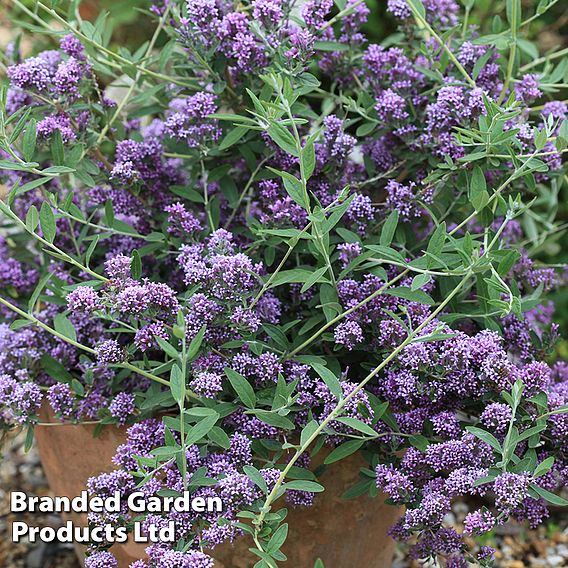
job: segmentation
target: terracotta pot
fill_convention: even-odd
[[[316,495],[314,506],[306,509],[290,509],[287,519],[289,526],[289,536],[283,550],[289,560],[284,564],[292,568],[312,568],[316,559],[321,558],[327,568],[391,568],[394,544],[386,532],[401,513],[400,509],[386,505],[382,496],[372,500],[365,496],[347,501],[341,498],[342,493],[357,481],[360,462],[358,457],[351,457],[328,468],[320,477],[326,492]],[[36,441],[43,467],[53,494],[74,497],[86,488],[87,478],[113,469],[112,458],[118,446],[125,441],[126,430],[107,426],[99,437],[93,438],[95,425],[58,424],[51,426],[37,426]],[[247,550],[252,544],[244,537],[231,545],[218,546],[212,553],[216,560],[215,568],[251,568],[259,560]],[[144,557],[144,546],[133,542],[122,545],[114,545],[111,550],[119,562],[119,568],[127,568],[131,562]],[[72,514],[66,517],[78,525],[86,526],[85,515]],[[77,546],[79,558],[84,558],[84,547]],[[51,416],[47,415],[48,422],[55,422]],[[320,460],[325,455],[322,450]]]
[[[99,436],[94,437],[96,424],[72,424],[58,422],[53,413],[44,407],[40,413],[41,423],[35,427],[35,440],[41,462],[51,490],[55,495],[73,498],[86,489],[87,480],[91,477],[115,469],[112,461],[118,446],[126,441],[126,428],[105,427]],[[70,520],[77,526],[87,526],[87,515],[75,513],[63,514],[64,520]],[[83,564],[86,547],[77,544],[75,548],[79,559]],[[121,565],[127,567],[136,557],[125,557]]]
[[[401,515],[401,509],[384,503],[384,495],[371,500],[367,494],[352,500],[342,499],[343,493],[358,481],[358,472],[363,462],[356,455],[329,466],[319,478],[326,491],[315,495],[314,506],[307,508],[290,509],[286,521],[289,525],[289,536],[282,549],[288,559],[283,565],[292,568],[313,568],[316,558],[321,558],[326,568],[391,568],[395,542],[388,536],[387,531]],[[233,544],[215,548],[212,554],[216,559],[215,568],[251,568],[259,559],[247,550],[251,545],[250,540],[242,539]],[[328,453],[321,450],[320,460]],[[278,501],[274,510],[278,509]]]

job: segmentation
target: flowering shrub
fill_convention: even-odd
[[[104,17],[95,24],[62,15],[62,6],[37,2],[37,13],[13,0],[23,14],[58,37],[58,47],[25,58],[14,48],[7,50],[7,85],[0,95],[0,178],[6,187],[0,275],[2,314],[0,396],[4,425],[28,427],[29,441],[39,417],[51,412],[63,421],[99,420],[102,424],[129,425],[128,440],[115,455],[116,471],[89,480],[90,492],[103,496],[119,491],[126,496],[141,486],[147,496],[190,490],[198,496],[221,496],[227,509],[214,515],[150,514],[145,522],[158,526],[176,520],[176,543],[149,546],[147,560],[133,563],[132,568],[210,568],[214,561],[205,551],[242,535],[252,538],[262,568],[286,559],[280,549],[286,538],[285,510],[274,503],[283,495],[290,506],[309,506],[322,487],[310,467],[311,455],[325,451],[325,467],[359,451],[362,457],[361,478],[346,497],[386,492],[390,503],[407,507],[391,534],[410,543],[416,559],[447,558],[446,566],[491,565],[491,549],[469,549],[463,537],[443,523],[455,497],[486,496],[488,505],[467,515],[466,535],[482,535],[512,517],[536,525],[548,516],[547,504],[568,505],[559,492],[568,477],[568,367],[551,356],[558,332],[547,293],[565,283],[565,272],[532,259],[528,245],[556,232],[555,212],[566,171],[562,159],[568,140],[567,106],[552,97],[562,85],[563,68],[540,59],[523,36],[534,15],[522,20],[520,0],[510,2],[507,25],[498,20],[491,35],[479,35],[453,0],[388,0],[388,11],[400,21],[399,46],[370,44],[361,30],[369,12],[363,1],[308,0],[298,8],[284,0],[256,0],[243,4],[198,0],[157,3],[151,9],[158,23],[152,39],[136,53],[111,49]],[[92,523],[128,524],[132,516],[127,512],[91,515]],[[114,566],[110,551],[93,549],[87,567]]]

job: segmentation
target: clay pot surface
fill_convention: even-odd
[[[363,463],[359,456],[352,456],[328,467],[318,479],[325,488],[324,492],[315,495],[314,506],[307,508],[290,508],[286,520],[289,525],[288,538],[281,550],[289,559],[281,565],[293,568],[313,568],[316,559],[322,558],[325,568],[391,568],[395,543],[387,534],[388,529],[395,523],[402,513],[401,509],[384,503],[385,495],[380,495],[372,500],[367,494],[351,500],[341,498],[344,492],[358,482],[358,472]],[[239,539],[232,545],[222,545],[215,548],[212,554],[216,558],[215,568],[252,568],[259,558],[247,550],[251,545],[250,539]],[[314,461],[316,465],[328,452],[323,449]],[[282,499],[273,506],[274,511],[286,505]]]
[[[371,499],[365,495],[348,501],[341,498],[342,494],[358,480],[358,472],[362,462],[357,455],[328,467],[320,478],[326,490],[315,496],[314,506],[307,508],[290,509],[286,521],[289,525],[289,536],[282,550],[289,559],[282,565],[292,568],[312,568],[316,559],[321,557],[326,568],[391,568],[395,542],[387,535],[388,528],[394,524],[401,513],[400,509],[384,504],[384,495]],[[52,426],[37,426],[36,441],[43,467],[51,489],[55,495],[75,497],[85,490],[88,478],[114,469],[112,459],[118,446],[126,441],[126,428],[106,427],[98,437],[93,437],[95,424],[59,424]],[[259,558],[248,551],[251,544],[250,538],[241,538],[234,543],[218,546],[211,553],[215,559],[215,568],[252,568]],[[113,546],[111,550],[119,562],[119,568],[127,568],[133,562],[144,557],[144,545],[130,542]],[[71,514],[65,517],[79,526],[86,526],[86,515]],[[57,422],[52,414],[44,411],[42,420],[53,423]],[[78,556],[84,560],[84,547],[76,546]],[[274,505],[273,511],[285,505],[282,500]],[[322,450],[316,462],[320,461],[327,452]]]

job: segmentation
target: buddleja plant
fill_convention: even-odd
[[[562,234],[554,219],[566,176],[563,161],[568,139],[567,106],[553,97],[566,85],[566,62],[559,51],[541,58],[526,36],[532,22],[555,2],[540,2],[535,13],[522,14],[520,0],[508,0],[506,16],[495,15],[492,32],[484,35],[467,23],[475,4],[466,1],[464,11],[454,1],[389,0],[388,11],[399,20],[400,34],[370,45],[361,30],[370,12],[363,1],[310,0],[298,7],[283,0],[260,0],[236,5],[200,0],[158,3],[149,11],[158,23],[151,39],[135,51],[111,48],[112,26],[104,13],[93,23],[80,19],[77,2],[35,2],[35,7],[12,0],[20,25],[47,36],[53,47],[22,60],[17,42],[5,53],[6,83],[0,98],[0,174],[4,183],[1,289],[2,316],[0,393],[5,428],[26,427],[30,444],[38,418],[55,414],[60,420],[129,425],[128,441],[117,450],[115,471],[90,480],[89,491],[103,496],[118,490],[125,496],[142,486],[148,496],[190,491],[197,496],[221,496],[227,510],[205,516],[175,513],[176,543],[154,544],[134,567],[212,567],[215,546],[236,537],[249,538],[260,568],[285,561],[286,506],[309,506],[322,487],[309,463],[318,452],[325,468],[357,452],[361,455],[360,479],[345,497],[386,493],[391,504],[407,506],[392,535],[411,544],[416,559],[446,559],[446,566],[491,565],[491,548],[468,549],[461,535],[443,524],[453,500],[464,495],[492,497],[465,519],[465,534],[479,536],[512,517],[538,525],[548,516],[547,503],[567,505],[559,493],[566,479],[568,373],[564,362],[548,365],[558,331],[546,293],[563,284],[564,274],[531,258],[530,251]],[[87,567],[116,566],[111,552],[93,549]],[[91,523],[130,524],[132,517],[91,514]],[[170,516],[149,515],[147,524],[168,523]]]

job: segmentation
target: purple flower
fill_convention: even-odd
[[[121,363],[125,358],[125,353],[116,340],[111,340],[104,341],[96,346],[95,353],[98,365],[104,366]]]
[[[506,472],[498,476],[493,483],[493,489],[496,495],[496,505],[499,510],[507,514],[513,509],[522,503],[522,502],[528,495],[528,489],[531,481],[529,476],[525,473],[521,474]]]
[[[49,388],[47,397],[50,404],[54,411],[63,418],[72,414],[75,400],[72,392],[68,384],[64,383],[57,383]]]
[[[151,348],[154,348],[158,346],[156,339],[157,336],[165,340],[169,340],[169,335],[164,324],[160,322],[153,322],[140,329],[136,332],[134,342],[139,349],[143,352]]]
[[[122,392],[117,394],[110,404],[109,407],[109,411],[112,417],[116,418],[119,425],[124,425],[135,410],[135,398],[134,394]]]
[[[512,419],[512,411],[508,404],[500,403],[491,403],[483,411],[480,418],[481,423],[490,431],[498,436],[503,435],[507,430]]]
[[[515,90],[517,100],[527,103],[529,103],[543,95],[539,88],[539,76],[535,74],[525,74],[522,78],[516,85]]]
[[[216,373],[202,372],[197,375],[191,380],[189,385],[192,390],[199,396],[207,398],[214,398],[218,393],[222,391],[222,376]]]
[[[382,490],[395,502],[402,503],[415,491],[415,487],[409,477],[400,471],[396,469],[391,465],[378,464],[375,470],[377,487]]]
[[[375,109],[379,117],[382,121],[387,122],[393,119],[398,120],[405,120],[409,115],[406,109],[406,102],[403,97],[396,93],[391,89],[387,89],[381,93],[377,99]]]
[[[80,41],[72,34],[66,34],[60,41],[60,47],[63,52],[72,57],[78,60],[85,60],[85,55],[84,48]]]
[[[339,324],[334,331],[334,338],[336,343],[344,346],[349,350],[351,350],[358,344],[364,341],[363,331],[358,323],[353,321],[347,321]]]
[[[185,141],[190,148],[196,148],[209,142],[218,140],[221,134],[217,121],[207,117],[217,111],[217,106],[215,102],[215,97],[212,93],[200,92],[185,99],[174,99],[170,104],[170,111],[167,116],[164,125],[164,132],[169,136],[176,139]]]
[[[103,551],[105,552],[97,552],[89,556],[85,560],[85,568],[118,568],[118,563],[115,557],[109,552]]]
[[[131,258],[122,254],[118,254],[105,262],[105,273],[109,278],[114,279],[124,280],[130,276],[131,272],[131,264],[132,262]]]
[[[66,298],[69,309],[73,312],[81,312],[89,314],[102,308],[102,301],[97,291],[93,288],[89,286],[79,286],[69,293]]]
[[[490,511],[485,510],[479,510],[468,513],[464,521],[464,532],[469,535],[479,535],[488,532],[493,529],[496,523],[496,520]]]

